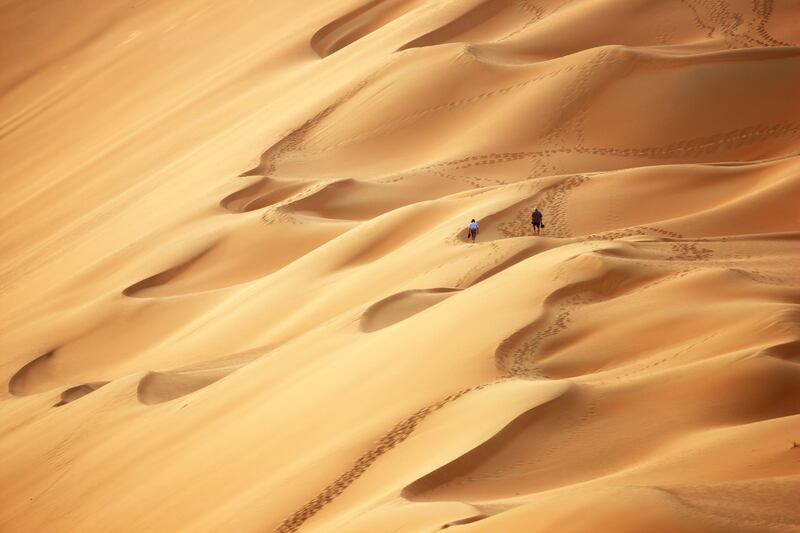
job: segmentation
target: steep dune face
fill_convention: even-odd
[[[610,0],[322,1],[314,3],[189,0],[56,2],[0,1],[0,157],[3,162],[0,201],[0,455],[0,531],[74,531],[479,532],[614,531],[727,532],[800,531],[800,251],[800,6],[765,0]],[[531,211],[538,206],[545,216],[541,235],[533,235]],[[465,229],[473,217],[481,226],[474,244]]]

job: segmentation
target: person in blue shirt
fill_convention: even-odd
[[[478,224],[475,219],[472,219],[468,227],[468,237],[474,243],[477,236],[479,232],[479,228]]]

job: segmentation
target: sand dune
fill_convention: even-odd
[[[187,395],[204,388],[228,375],[231,370],[223,368],[206,370],[163,372],[150,372],[140,381],[137,391],[138,398],[143,404],[150,405],[170,401]]]
[[[766,0],[459,0],[324,0],[315,3],[188,0],[87,2],[0,1],[0,153],[3,163],[0,203],[0,455],[0,531],[525,532],[800,532],[800,251],[800,6]],[[542,234],[534,236],[530,220],[535,206],[545,214]],[[481,226],[475,243],[467,238],[466,225],[474,217]]]
[[[87,383],[70,388],[61,393],[61,400],[53,406],[61,406],[75,401],[95,391],[106,384],[106,382],[98,382],[94,383]]]
[[[364,331],[373,331],[392,325],[420,312],[450,296],[457,289],[441,288],[433,289],[419,289],[401,292],[386,298],[370,306],[361,318],[361,326]]]

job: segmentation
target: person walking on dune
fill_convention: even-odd
[[[479,232],[479,228],[478,224],[475,219],[472,219],[468,226],[468,237],[474,243],[477,236]]]
[[[535,234],[540,234],[541,227],[544,228],[543,219],[543,215],[539,210],[537,206],[532,213],[532,223],[533,229]]]

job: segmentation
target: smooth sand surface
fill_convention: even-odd
[[[0,532],[220,531],[353,533],[512,532],[800,532],[800,5],[790,0],[343,0],[293,1],[4,0],[0,2],[0,407]],[[529,221],[534,206],[544,213],[545,229],[536,237]],[[473,217],[481,223],[477,242],[469,243],[465,226]]]

